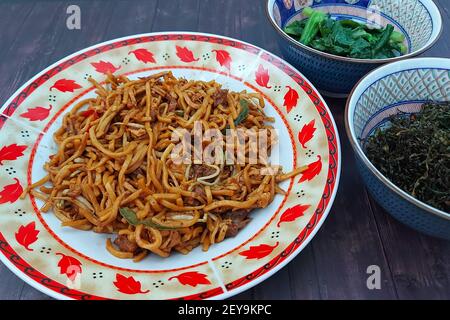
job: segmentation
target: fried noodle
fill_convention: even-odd
[[[41,209],[44,213],[51,209],[64,226],[97,232],[115,234],[115,240],[107,239],[106,250],[118,258],[140,261],[150,252],[166,258],[175,250],[185,255],[199,245],[204,250],[228,237],[234,236],[250,221],[249,212],[254,209],[267,207],[278,193],[285,193],[277,184],[302,172],[304,166],[284,175],[280,170],[270,175],[265,175],[260,171],[268,164],[177,164],[169,155],[175,146],[171,138],[176,129],[182,128],[192,132],[196,121],[200,121],[203,131],[213,128],[223,131],[227,129],[243,128],[259,130],[274,128],[269,124],[275,120],[264,114],[264,101],[259,94],[224,90],[217,82],[190,81],[174,77],[171,72],[163,72],[148,77],[131,80],[124,76],[107,75],[104,86],[89,78],[96,89],[96,98],[83,100],[64,116],[62,126],[54,133],[54,139],[58,146],[58,152],[50,157],[44,168],[49,174],[24,190],[45,202]],[[246,158],[251,148],[247,139],[244,150]],[[248,103],[248,110],[243,110],[242,99]],[[244,114],[245,118],[236,123],[236,119]]]

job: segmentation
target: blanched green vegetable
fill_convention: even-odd
[[[378,53],[379,51],[387,45],[389,41],[393,31],[394,31],[394,27],[390,24],[386,26],[386,27],[383,31],[380,38],[378,40],[373,49],[374,50],[374,54]]]
[[[303,13],[309,17],[306,24],[304,29],[301,35],[300,42],[306,45],[308,45],[318,33],[320,24],[327,18],[325,13],[324,13],[320,11],[315,11],[310,8],[305,8],[303,12]],[[305,12],[306,9],[307,11]]]
[[[250,110],[249,109],[248,103],[246,100],[242,99],[240,101],[241,108],[242,108],[239,114],[235,120],[234,121],[234,125],[237,127],[241,122],[245,121],[248,116]],[[223,133],[221,134],[226,134],[226,130],[231,128],[229,126],[228,124],[221,132]]]
[[[249,108],[248,103],[246,100],[242,99],[241,98],[240,103],[242,109],[240,113],[234,121],[234,125],[236,126],[238,125],[246,119],[249,113]]]
[[[321,51],[341,56],[364,59],[375,59],[390,58],[402,55],[407,53],[407,47],[405,44],[405,37],[402,33],[395,31],[393,26],[389,24],[384,28],[370,28],[366,25],[353,20],[345,19],[337,20],[333,19],[326,13],[308,7],[303,10],[303,14],[307,19],[291,23],[285,27],[284,31],[294,39],[304,44]]]
[[[292,35],[298,35],[302,34],[303,31],[306,23],[306,20],[301,20],[303,21],[296,21],[287,26],[286,27],[284,30],[287,34]]]
[[[120,208],[119,211],[122,217],[126,219],[129,224],[136,226],[141,224],[155,229],[162,230],[174,230],[178,228],[166,227],[168,226],[163,226],[155,222],[150,218],[143,220],[139,220],[137,217],[136,213],[132,210],[128,208]]]
[[[390,40],[394,42],[403,43],[405,40],[405,36],[401,33],[397,31],[393,31],[391,35]]]

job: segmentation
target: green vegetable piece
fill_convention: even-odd
[[[354,39],[363,38],[369,41],[374,37],[369,33],[366,30],[364,26],[359,26],[359,27],[352,30],[352,38]]]
[[[404,55],[405,54],[408,52],[407,46],[405,44],[401,43],[399,45],[399,52]]]
[[[330,47],[330,52],[333,54],[343,56],[347,56],[349,54],[350,50],[348,48],[344,48],[340,46],[336,45],[332,46],[334,47]]]
[[[240,102],[242,109],[238,116],[234,121],[234,125],[236,126],[238,125],[246,119],[249,113],[249,109],[247,100],[241,99]],[[230,129],[229,125],[228,125],[220,132],[225,135],[227,129]]]
[[[249,108],[247,100],[241,99],[240,102],[242,109],[240,113],[236,119],[234,121],[235,126],[239,125],[242,122],[246,119],[249,113]]]
[[[375,28],[377,29],[370,29],[366,26],[364,26],[364,30],[368,33],[363,37],[372,44],[376,43],[378,40],[381,34],[381,29]]]
[[[393,31],[390,37],[390,40],[394,42],[403,43],[405,40],[405,36],[404,34],[397,31]]]
[[[376,55],[381,49],[387,45],[394,30],[394,27],[391,25],[389,23],[383,31],[380,37],[375,45],[373,49],[373,55],[376,56]]]
[[[304,29],[305,23],[304,21],[294,21],[294,22],[288,25],[284,28],[284,31],[288,34],[293,36],[300,37]]]
[[[352,28],[356,28],[361,27],[361,24],[353,20],[349,19],[342,19],[344,20],[339,20],[339,23],[344,27]]]
[[[365,29],[360,27],[355,29],[354,29],[352,33],[352,38],[355,39],[362,38],[369,34],[364,30]]]
[[[310,46],[320,51],[327,51],[328,47],[328,46],[325,45],[323,39],[316,39],[311,42]]]
[[[353,43],[350,54],[350,57],[362,59],[366,59],[371,57],[371,47],[370,43],[363,38],[359,38]]]
[[[344,28],[340,23],[335,23],[333,27],[333,28],[331,36],[333,39],[335,44],[338,46],[345,48],[349,48],[348,52],[349,51],[354,42],[354,40],[352,36],[352,30],[348,28]]]
[[[304,14],[306,9],[307,15],[311,14],[310,10],[312,10],[312,13],[309,18],[306,24],[300,39],[300,42],[305,45],[309,45],[311,41],[312,41],[319,31],[319,26],[321,22],[325,20],[327,16],[324,12],[318,11],[316,11],[310,8],[309,9],[305,8],[303,11]]]
[[[311,17],[315,11],[310,7],[305,7],[302,12],[302,14],[306,17]]]
[[[335,20],[334,20],[330,18],[324,20],[319,24],[319,28],[320,36],[322,36],[324,38],[328,37],[331,33],[333,28],[334,23],[335,25]]]
[[[398,43],[390,41],[389,44],[389,48],[390,48],[392,53],[396,56],[399,56],[403,54],[407,53],[407,49],[406,45],[402,44],[403,43]]]
[[[178,228],[166,227],[168,226],[163,226],[154,222],[151,218],[143,220],[139,220],[137,217],[136,213],[132,210],[128,208],[120,208],[119,211],[122,217],[126,219],[128,223],[134,226],[140,225],[144,225],[155,229],[162,230],[174,230]]]

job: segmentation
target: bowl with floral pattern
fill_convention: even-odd
[[[373,71],[363,78],[353,90],[347,102],[345,118],[347,134],[354,150],[357,162],[357,167],[369,191],[376,201],[390,214],[399,221],[414,229],[429,235],[450,240],[450,213],[436,208],[417,199],[397,186],[378,170],[366,155],[365,141],[378,130],[387,128],[391,116],[400,114],[407,115],[412,115],[421,111],[423,104],[429,102],[442,103],[450,101],[450,59],[438,58],[416,58],[385,65]]]
[[[407,0],[403,1],[391,0],[268,0],[266,7],[267,16],[270,23],[276,32],[279,45],[285,59],[307,76],[318,88],[325,95],[336,97],[346,97],[360,78],[370,71],[384,64],[413,57],[426,51],[438,40],[442,30],[442,20],[439,10],[432,0]],[[340,56],[320,51],[305,45],[294,39],[284,32],[284,28],[293,22],[305,19],[303,11],[306,6],[329,14],[334,19],[348,19],[367,24],[372,27],[382,28],[389,24],[393,26],[394,30],[404,35],[405,40],[406,54],[391,58],[377,59],[359,59]]]

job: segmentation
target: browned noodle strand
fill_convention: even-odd
[[[169,157],[175,146],[171,139],[176,129],[185,129],[192,134],[197,120],[201,125],[202,132],[208,129],[245,128],[258,131],[272,129],[273,118],[267,117],[264,112],[264,101],[259,94],[224,90],[217,82],[191,81],[175,78],[169,71],[132,81],[123,76],[108,75],[105,87],[90,79],[96,89],[97,96],[80,102],[64,117],[62,126],[53,135],[59,149],[44,166],[47,176],[27,187],[24,193],[31,192],[45,203],[43,210],[47,211],[51,208],[63,225],[83,230],[117,234],[115,240],[108,239],[105,249],[118,258],[140,261],[151,252],[163,257],[169,256],[174,250],[186,254],[199,245],[205,250],[228,237],[233,236],[250,221],[248,215],[251,210],[268,206],[277,194],[285,194],[276,183],[290,178],[304,171],[304,166],[284,175],[279,169],[271,175],[262,174],[265,164],[251,164],[248,160],[250,151],[255,151],[248,140],[245,141],[244,155],[245,165],[178,164]],[[249,110],[244,110],[243,100]],[[268,154],[273,145],[269,143]],[[124,209],[130,217],[124,216]]]

